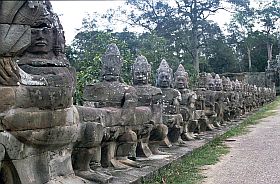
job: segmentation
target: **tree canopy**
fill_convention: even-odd
[[[67,55],[71,63],[78,70],[78,78],[77,103],[82,102],[81,96],[82,88],[86,83],[91,82],[98,81],[100,71],[101,57],[104,53],[108,43],[117,43],[124,60],[122,77],[125,83],[131,83],[131,66],[138,54],[145,55],[152,66],[152,83],[154,82],[155,72],[161,61],[164,57],[175,71],[180,63],[184,65],[193,80],[198,72],[205,71],[220,73],[229,72],[264,71],[268,60],[273,59],[279,52],[277,40],[279,29],[278,25],[280,14],[280,3],[276,0],[267,3],[255,2],[256,5],[252,6],[249,0],[242,0],[238,1],[234,0],[126,0],[127,5],[110,11],[103,15],[94,14],[84,18],[83,25],[75,37],[71,45],[67,46]],[[232,17],[225,26],[226,32],[210,17],[222,11],[232,13]],[[122,32],[115,32],[113,24],[119,22],[126,26]],[[137,29],[142,31],[132,32],[130,28],[132,26]],[[107,25],[99,26],[99,22],[103,23],[107,21]]]

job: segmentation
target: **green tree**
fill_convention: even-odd
[[[248,65],[249,71],[252,71],[252,58],[251,54],[252,50],[255,46],[256,42],[253,32],[255,17],[255,10],[252,8],[246,8],[235,13],[232,18],[228,26],[228,30],[231,35],[230,36],[230,41],[232,45],[244,47],[245,48],[247,53],[246,54],[248,58]]]
[[[196,71],[199,72],[199,58],[201,51],[200,51],[204,44],[204,32],[209,16],[215,13],[220,9],[224,9],[221,4],[222,0],[174,0],[170,1],[150,0],[128,0],[126,1],[129,6],[131,11],[128,11],[124,8],[119,10],[116,19],[114,19],[114,15],[117,12],[111,13],[107,16],[110,20],[119,20],[119,13],[126,13],[127,21],[121,21],[126,22],[130,25],[135,25],[143,27],[150,32],[154,32],[159,36],[163,36],[167,41],[168,46],[173,49],[172,51],[176,53],[182,53],[176,56],[185,55],[187,60],[191,59],[193,65]],[[222,2],[227,2],[232,3],[237,6],[248,6],[248,0],[241,1],[225,0]]]
[[[272,54],[273,52],[273,44],[275,41],[275,36],[272,35],[277,32],[277,28],[279,31],[279,25],[278,27],[279,21],[278,23],[280,16],[280,2],[277,0],[273,0],[265,3],[260,3],[260,5],[258,9],[256,10],[258,17],[258,23],[260,23],[262,30],[266,35],[267,53],[267,60],[271,61],[273,56]]]
[[[77,89],[75,97],[75,103],[82,104],[82,92],[85,84],[90,82],[94,82],[99,80],[101,65],[101,59],[106,50],[107,45],[111,43],[116,43],[118,46],[124,61],[123,70],[123,78],[125,82],[130,82],[131,76],[130,68],[133,56],[133,52],[126,42],[127,39],[119,39],[118,36],[120,37],[124,35],[119,35],[109,30],[98,31],[95,24],[96,20],[89,17],[84,19],[82,28],[81,28],[75,37],[71,45],[72,46],[68,46],[66,52],[71,64],[76,68],[77,72]],[[131,33],[130,35],[132,38],[133,36]]]

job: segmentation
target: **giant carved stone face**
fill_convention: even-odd
[[[175,79],[175,84],[174,84],[177,89],[183,89],[188,88],[188,82],[187,77],[181,76],[177,76]]]
[[[157,79],[158,81],[158,87],[163,88],[169,88],[171,85],[171,77],[170,73],[166,72],[162,71],[164,72],[160,72]]]
[[[54,37],[53,28],[43,27],[41,28],[32,28],[31,31],[31,44],[29,48],[28,47],[28,52],[36,54],[45,54],[49,53],[52,49],[53,47]]]

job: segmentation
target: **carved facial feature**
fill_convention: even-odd
[[[207,88],[210,90],[213,90],[214,92],[215,88],[215,84],[213,79],[210,79],[207,84]]]
[[[49,53],[52,50],[54,37],[53,30],[52,28],[44,27],[42,28],[32,28],[31,31],[31,44],[29,48],[28,47],[28,52],[32,53],[45,54]]]
[[[160,72],[158,76],[158,86],[161,88],[167,88],[171,86],[171,77],[170,73],[166,72]]]
[[[175,79],[175,87],[178,89],[183,89],[188,88],[188,82],[186,77],[182,76],[177,76]]]
[[[118,69],[113,66],[105,66],[103,70],[103,78],[104,80],[109,82],[114,81],[118,81],[119,79],[119,73],[117,71]]]
[[[145,85],[143,84],[148,84],[148,79],[149,79],[148,75],[149,76],[148,72],[137,70],[138,71],[134,71],[133,76],[134,74],[133,78],[134,80],[134,84],[141,84]]]
[[[207,79],[206,74],[207,73],[201,73],[199,77],[198,83],[198,87],[201,88],[206,88]]]
[[[228,83],[227,83],[223,85],[223,90],[226,91],[230,91],[231,89],[231,85]]]
[[[218,91],[222,91],[223,89],[222,81],[220,80],[215,80],[215,90]]]

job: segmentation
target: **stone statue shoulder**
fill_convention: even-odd
[[[180,91],[182,99],[183,100],[179,103],[182,104],[186,104],[190,102],[188,101],[192,98],[197,99],[196,93],[194,91],[187,89],[183,89],[185,90]]]
[[[132,86],[136,89],[137,93],[137,95],[152,95],[150,96],[160,95],[162,94],[162,90],[160,88],[150,85],[134,85],[136,86]]]
[[[114,104],[121,103],[124,99],[126,94],[130,93],[131,98],[137,98],[137,96],[135,88],[133,87],[117,81],[115,82],[110,82],[102,81],[104,82],[99,82],[94,84],[86,85],[84,91],[83,97],[85,101],[89,101],[106,103],[110,103]]]
[[[136,86],[132,86],[136,89],[136,91],[138,98],[138,105],[146,106],[150,106],[151,104],[159,102],[161,97],[162,93],[161,89],[150,85],[134,85]]]
[[[162,94],[163,100],[166,100],[170,102],[175,100],[175,99],[179,101],[181,101],[181,92],[180,94],[179,90],[171,88],[166,88],[168,89],[162,88],[163,96]]]

